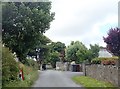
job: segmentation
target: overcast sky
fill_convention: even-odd
[[[44,34],[48,37],[53,41],[55,42],[60,41],[66,44],[66,46],[70,44],[71,41],[77,41],[83,42],[89,49],[89,44],[98,44],[105,47],[106,45],[103,40],[103,36],[107,36],[107,34],[110,28],[114,28],[118,26],[118,1],[120,0],[51,0],[52,2],[52,7],[51,11],[54,12],[55,12],[55,19],[51,24],[50,29]]]

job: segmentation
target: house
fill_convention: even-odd
[[[99,56],[100,57],[112,57],[113,56],[112,53],[111,53],[104,47],[100,47]]]

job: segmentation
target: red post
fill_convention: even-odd
[[[20,69],[21,79],[24,80],[24,78],[23,69]]]

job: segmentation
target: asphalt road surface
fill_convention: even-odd
[[[80,72],[76,72],[64,71],[50,70],[46,70],[44,71],[40,71],[39,78],[38,79],[33,86],[34,87],[83,87],[79,85],[78,85],[70,79],[72,78],[70,77],[77,75],[82,75],[82,73]]]

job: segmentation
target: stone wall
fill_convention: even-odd
[[[63,62],[65,63],[60,62],[56,62],[56,70],[69,71],[73,71],[73,69],[72,65],[68,62]],[[79,65],[79,69],[77,66],[77,70],[76,68],[77,72],[82,72],[83,71],[82,68],[82,64],[73,64],[75,65]]]
[[[119,84],[119,80],[118,76],[119,78],[118,73],[118,67],[111,65],[98,65],[94,64],[96,65],[85,65],[84,67],[84,71],[83,71],[86,76],[89,76],[99,80],[106,81],[111,83],[117,86],[120,86]]]

